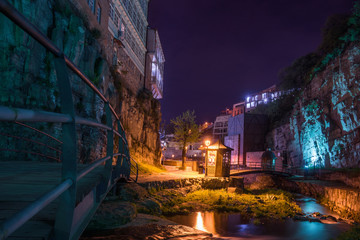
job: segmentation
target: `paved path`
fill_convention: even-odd
[[[177,179],[192,178],[198,178],[203,177],[206,175],[204,174],[200,174],[196,171],[188,171],[178,170],[178,168],[173,166],[163,166],[165,167],[167,171],[166,172],[149,174],[139,174],[138,181],[138,183],[142,183],[156,181],[173,180]]]

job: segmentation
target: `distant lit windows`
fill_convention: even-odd
[[[246,108],[250,108],[250,103],[247,103],[246,106]]]
[[[252,108],[256,106],[255,103],[256,102],[251,102],[251,106]]]
[[[93,13],[95,13],[95,2],[94,1],[96,0],[89,0],[87,1],[90,8]]]
[[[99,6],[97,6],[96,17],[97,19],[97,21],[100,25],[101,21],[101,7]]]

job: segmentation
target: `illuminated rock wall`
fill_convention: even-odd
[[[160,103],[142,89],[143,83],[136,67],[119,46],[118,51],[118,59],[122,66],[114,65],[113,60],[114,45],[105,44],[111,42],[107,33],[107,27],[95,26],[97,22],[94,14],[85,11],[89,7],[86,0],[77,1],[43,0],[10,0],[9,2],[22,13],[62,50],[89,78],[109,100],[120,117],[128,138],[131,154],[137,160],[151,162],[159,161],[160,155],[160,144],[158,131],[161,118],[160,109]],[[8,20],[5,16],[0,14],[0,105],[15,107],[59,112],[60,108],[59,94],[54,66],[54,57],[39,44]],[[76,114],[82,117],[93,119],[99,122],[105,122],[104,109],[104,104],[82,81],[69,71]],[[78,130],[78,154],[81,162],[91,161],[106,154],[106,137],[105,132],[91,127],[80,126]],[[16,125],[12,125],[1,123],[0,130],[1,134],[20,136],[48,144],[52,146],[47,138],[41,135],[35,137],[34,131],[27,131]],[[0,137],[0,149],[29,149],[43,154],[45,150],[31,144],[8,137]],[[0,151],[0,159],[17,159],[38,160],[40,155],[32,155],[8,151]],[[32,126],[58,138],[61,139],[61,127],[56,124],[33,124]],[[104,7],[102,16],[109,17]],[[59,154],[45,153],[58,158]],[[79,4],[74,7],[74,2]]]
[[[268,139],[273,146],[275,150],[287,150],[290,162],[295,166],[311,167],[315,166],[328,167],[360,167],[360,67],[360,45],[352,42],[340,56],[332,60],[323,71],[318,73],[304,90],[300,99],[294,106],[291,116],[287,123],[275,129],[269,134]]]

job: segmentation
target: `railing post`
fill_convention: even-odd
[[[62,124],[62,134],[63,138],[62,151],[62,180],[71,179],[73,183],[71,187],[61,195],[56,215],[54,232],[56,239],[68,239],[71,237],[71,233],[73,222],[74,212],[76,201],[76,173],[77,169],[76,150],[76,139],[75,116],[70,82],[67,71],[64,55],[56,56],[54,60],[61,105],[61,112],[69,115],[73,118],[72,122]]]
[[[124,135],[124,130],[123,130],[119,119],[117,120],[118,132],[121,136],[120,138],[119,136],[119,148],[118,152],[122,154],[124,154],[124,143],[123,139]],[[116,177],[119,177],[122,173],[122,167],[124,159],[124,157],[123,155],[119,155],[117,160],[116,167]]]
[[[111,130],[107,130],[107,156],[111,156],[110,157],[105,163],[105,171],[104,173],[102,182],[100,184],[97,189],[97,201],[99,201],[103,194],[107,192],[107,188],[109,187],[109,181],[111,181],[112,177],[111,178],[112,170],[112,165],[114,146],[113,142],[114,140],[113,126],[112,113],[110,109],[110,107],[109,102],[106,102],[105,105],[106,122],[107,126],[111,128]]]

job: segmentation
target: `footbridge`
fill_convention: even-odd
[[[253,163],[244,167],[236,166],[236,165],[231,168],[230,172],[230,176],[241,176],[245,175],[262,173],[267,174],[282,176],[288,177],[296,175],[304,175],[303,170],[302,168],[298,167],[292,167],[285,165],[279,166],[265,165],[261,163]]]
[[[20,132],[24,130],[33,131],[33,137],[26,137],[21,134],[9,134],[0,129],[0,138],[16,139],[25,142],[30,142],[36,147],[32,149],[24,148],[20,145],[9,148],[0,149],[0,151],[9,151],[22,156],[30,156],[35,155],[48,160],[38,161],[30,160],[25,158],[17,159],[0,159],[0,239],[78,239],[91,219],[96,210],[107,194],[120,179],[137,181],[137,163],[130,158],[128,144],[123,127],[117,114],[109,102],[100,91],[78,67],[34,25],[5,0],[0,0],[0,7],[2,20],[9,19],[35,40],[54,56],[53,62],[56,72],[56,79],[61,109],[55,112],[32,109],[17,108],[10,106],[0,106],[0,123],[11,124]],[[102,121],[80,117],[76,115],[72,94],[72,87],[69,78],[70,73],[75,75],[103,102],[105,117]],[[101,130],[105,135],[104,139],[105,151],[98,159],[89,159],[80,162],[79,143],[79,132],[82,126]],[[35,123],[46,123],[58,126],[61,138],[57,138],[33,126]],[[52,156],[48,156],[47,149],[57,153]],[[36,135],[41,135],[46,141],[37,140]],[[49,143],[55,142],[56,148]]]

